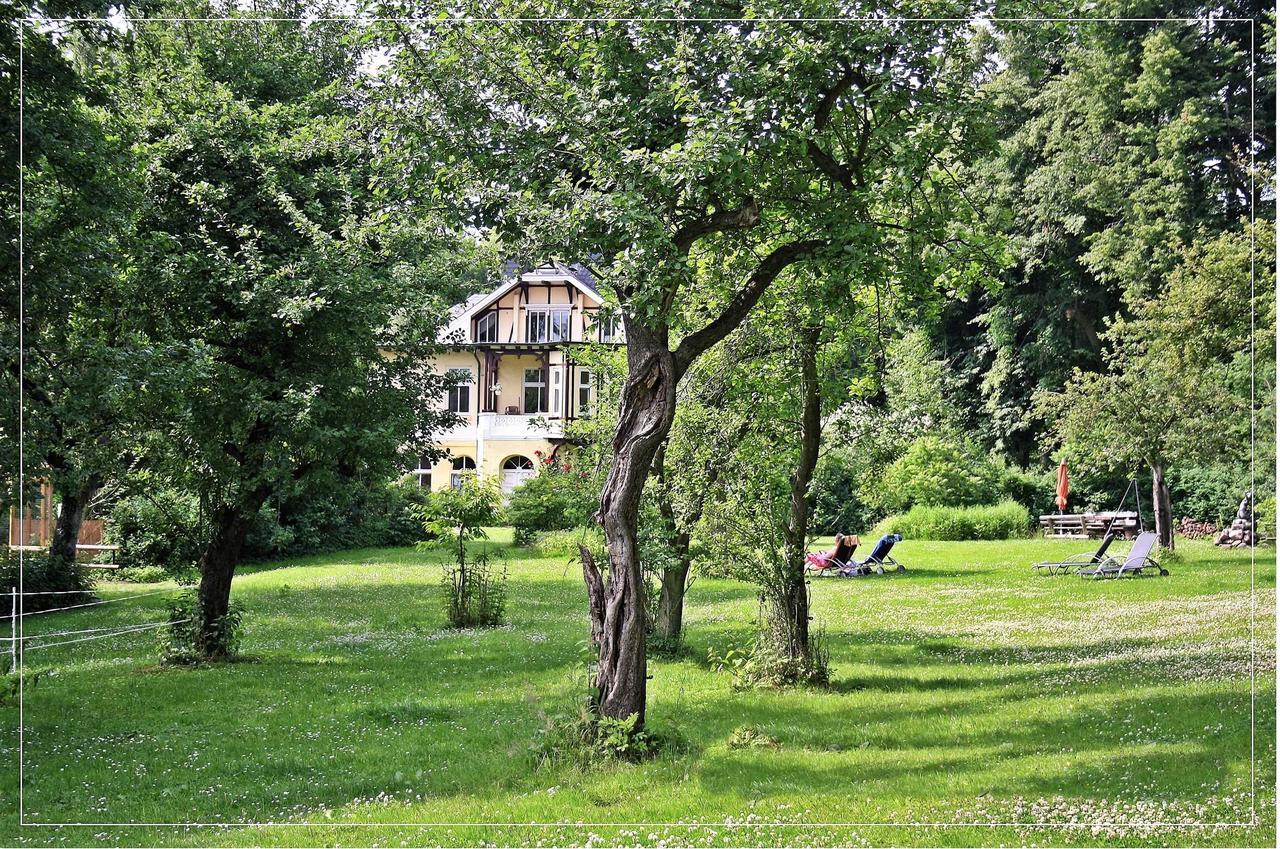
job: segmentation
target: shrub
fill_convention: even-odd
[[[1012,501],[1005,501],[995,505],[970,507],[947,507],[917,506],[905,513],[888,517],[876,526],[871,535],[875,538],[887,533],[898,533],[907,539],[930,540],[987,540],[1019,538],[1027,536],[1030,528],[1030,515],[1024,506]]]
[[[350,478],[320,489],[306,488],[276,498],[262,508],[246,540],[245,555],[250,559],[325,552],[368,547],[410,545],[423,539],[422,526],[414,514],[429,496],[410,478],[394,481],[372,481]]]
[[[159,637],[161,662],[170,665],[192,665],[200,662],[202,658],[196,649],[197,637],[202,631],[202,614],[195,591],[184,594],[170,602],[168,609],[168,626],[161,629]],[[228,658],[235,658],[238,654],[242,629],[243,607],[232,601],[226,615],[213,622],[213,629],[221,634],[217,644],[224,646]]]
[[[57,558],[51,558],[44,552],[21,552],[21,561],[18,553],[6,548],[0,554],[0,591],[6,596],[19,587],[19,568],[21,563],[22,590],[25,594],[42,593],[60,593],[56,595],[24,595],[22,609],[26,612],[31,612],[86,603],[93,599],[93,581],[86,567]],[[4,606],[0,616],[8,617],[8,599],[0,599]]]
[[[116,504],[106,525],[106,541],[119,545],[118,562],[125,569],[144,567],[161,569],[171,577],[190,577],[201,552],[201,516],[197,496],[173,490],[158,490],[145,496],[135,495],[120,499]]]
[[[172,576],[164,569],[158,566],[138,566],[136,567],[122,568],[114,572],[112,576],[113,580],[128,583],[155,583],[169,580]]]
[[[1271,538],[1276,538],[1276,500],[1274,495],[1257,502],[1255,509],[1255,514],[1259,535]]]
[[[885,470],[880,486],[875,491],[878,502],[888,510],[904,510],[916,505],[943,506],[967,506],[993,503],[1000,499],[1003,470],[969,443],[930,435],[919,438]]]
[[[568,462],[547,462],[550,458],[540,458],[542,467],[537,475],[518,487],[510,494],[505,510],[505,519],[514,529],[514,541],[521,546],[532,542],[537,532],[569,529],[589,525],[594,511],[598,505],[598,494],[583,475],[574,471]]]
[[[1189,464],[1171,466],[1168,475],[1171,500],[1177,513],[1202,522],[1211,522],[1221,527],[1230,523],[1244,493],[1250,486],[1249,466],[1242,464]],[[1144,502],[1149,499],[1150,487],[1149,482],[1142,493]]]
[[[625,719],[597,717],[584,707],[579,713],[569,717],[550,717],[544,716],[538,737],[532,749],[539,766],[568,763],[581,767],[589,767],[601,761],[623,761],[636,762],[655,756],[665,741],[646,729],[636,730],[638,715],[634,714]]]
[[[577,556],[580,544],[586,545],[592,552],[604,549],[604,535],[598,527],[581,527],[566,530],[546,531],[537,534],[532,543],[533,550],[538,554],[554,556],[564,555]]]
[[[489,565],[487,555],[483,554],[468,565],[446,565],[442,579],[446,605],[446,616],[450,626],[454,628],[486,628],[495,627],[502,624],[505,610],[507,574],[505,568],[500,573]]]
[[[745,649],[733,645],[721,656],[713,648],[708,651],[708,658],[715,671],[728,671],[732,677],[731,687],[736,690],[781,688],[798,684],[825,686],[830,682],[829,652],[825,643],[825,635],[818,630],[810,634],[809,658],[793,658],[765,628]]]
[[[818,533],[831,534],[865,530],[882,518],[885,512],[868,496],[878,488],[882,471],[856,452],[837,449],[823,454],[814,471],[814,480],[810,489],[813,500],[813,527]]]

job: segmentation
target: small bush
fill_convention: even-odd
[[[780,741],[757,726],[751,725],[743,725],[734,729],[727,740],[727,744],[730,749],[781,749]]]
[[[198,635],[202,632],[202,614],[195,591],[184,594],[170,602],[168,609],[168,627],[160,629],[159,637],[161,662],[167,665],[195,665],[203,660],[196,648]],[[238,657],[242,628],[243,608],[233,601],[229,606],[228,613],[214,623],[214,630],[220,634],[220,644],[224,646],[227,658]]]
[[[887,517],[872,532],[873,539],[888,533],[900,534],[906,539],[929,540],[989,540],[1023,538],[1027,536],[1030,528],[1030,515],[1024,506],[1012,501],[1005,501],[991,506],[963,507],[945,507],[917,506],[905,513]]]
[[[804,685],[825,686],[830,682],[829,652],[826,647],[824,635],[820,632],[810,633],[810,650],[808,658],[794,658],[780,645],[778,640],[766,630],[757,635],[750,645],[744,648],[732,646],[722,655],[711,649],[707,656],[714,670],[730,672],[732,678],[731,687],[736,690],[781,688],[800,684]]]
[[[598,494],[583,475],[574,471],[570,463],[540,457],[539,474],[518,487],[510,494],[504,513],[506,522],[514,528],[514,539],[517,545],[531,544],[538,532],[553,531],[588,526],[592,515],[598,505]]]
[[[164,569],[158,566],[137,566],[128,568],[122,568],[114,572],[112,576],[113,580],[128,583],[155,583],[169,580],[172,576]]]
[[[86,567],[50,557],[45,552],[15,552],[6,548],[0,554],[0,593],[6,596],[19,587],[19,567],[21,562],[23,601],[22,608],[26,613],[86,603],[94,599],[93,581]],[[0,616],[8,617],[9,600],[0,600],[5,606]],[[34,593],[60,593],[55,595],[38,595]]]
[[[490,566],[487,556],[483,554],[467,565],[445,564],[442,584],[445,592],[446,616],[452,628],[486,628],[495,627],[502,624],[505,610],[507,574],[505,568],[499,572]]]
[[[637,714],[622,720],[595,716],[584,706],[577,714],[569,717],[543,717],[542,726],[532,749],[539,766],[569,764],[581,767],[589,767],[602,761],[619,761],[636,762],[655,756],[665,741],[646,729],[636,730]]]
[[[532,547],[536,554],[555,556],[577,556],[579,543],[585,545],[594,552],[604,549],[604,538],[601,529],[593,527],[584,527],[565,530],[549,531],[538,533],[533,540]]]

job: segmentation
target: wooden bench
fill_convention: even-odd
[[[1038,519],[1046,537],[1070,539],[1100,538],[1110,531],[1129,539],[1136,537],[1140,530],[1138,513],[1134,512],[1102,512],[1081,514],[1055,514],[1041,515]]]

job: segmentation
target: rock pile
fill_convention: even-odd
[[[1204,539],[1218,534],[1218,529],[1216,525],[1210,522],[1197,521],[1189,517],[1183,517],[1177,527],[1176,532],[1181,536],[1188,539]]]
[[[1257,538],[1257,523],[1254,511],[1254,497],[1251,491],[1246,493],[1239,506],[1231,525],[1221,531],[1215,541],[1217,545],[1228,547],[1247,547],[1253,545]]]

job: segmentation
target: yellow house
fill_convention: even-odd
[[[505,493],[536,473],[537,462],[555,455],[564,441],[564,424],[590,413],[597,390],[592,372],[574,361],[573,350],[589,342],[623,344],[621,323],[614,313],[601,311],[605,303],[588,269],[551,262],[524,273],[513,273],[496,289],[454,307],[444,338],[446,349],[433,364],[439,374],[452,373],[458,384],[439,402],[458,415],[463,422],[442,435],[438,446],[447,450],[449,458],[429,467],[421,460],[413,473],[422,487],[439,490],[457,484],[463,474],[471,472],[498,479]]]

